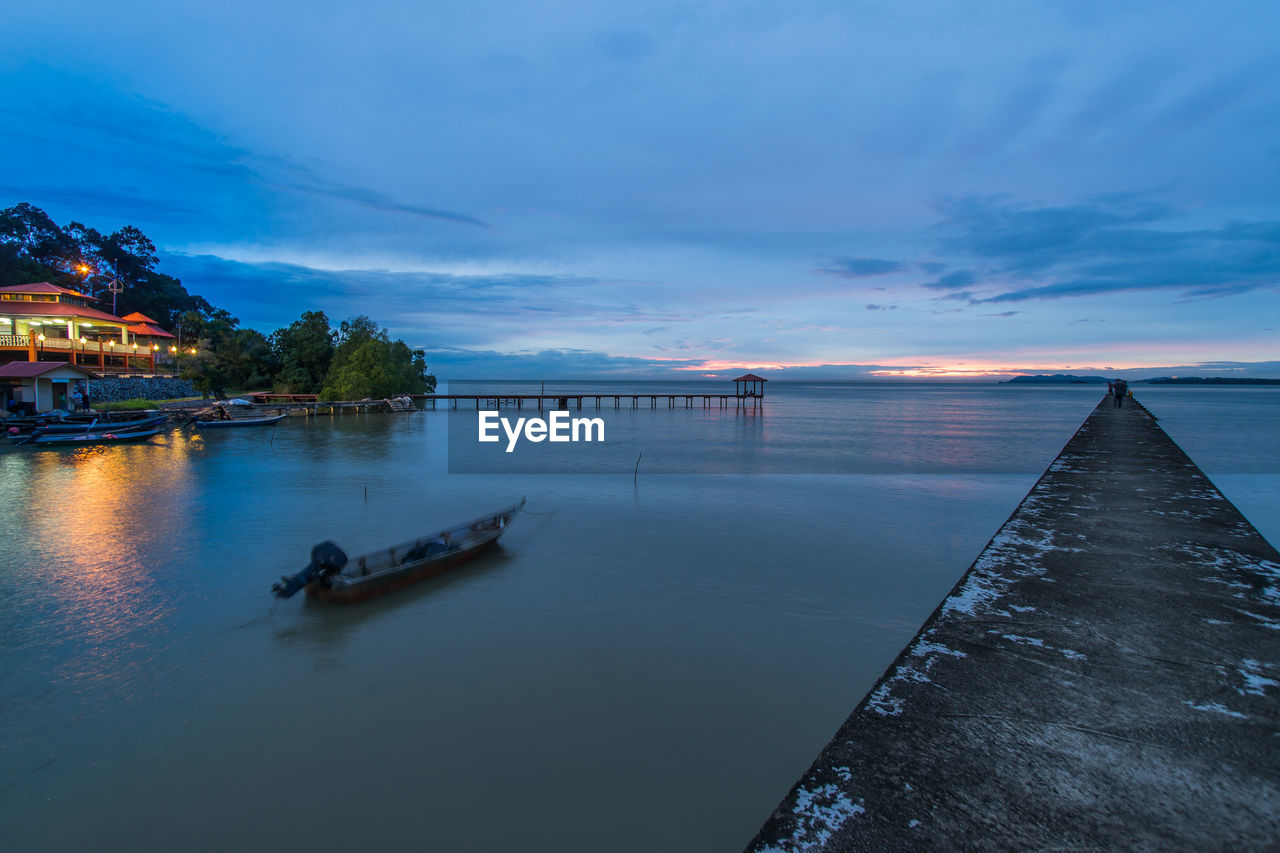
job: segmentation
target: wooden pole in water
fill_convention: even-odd
[[[637,484],[638,476],[638,469],[642,455],[642,452],[638,455],[633,476],[633,487]]]

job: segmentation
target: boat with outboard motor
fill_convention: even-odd
[[[308,598],[325,601],[354,602],[397,589],[428,577],[435,576],[477,557],[495,543],[526,503],[524,497],[517,504],[468,522],[387,549],[369,553],[350,560],[337,544],[328,539],[312,548],[310,565],[294,575],[282,577],[271,589],[277,597],[288,598],[305,588]]]

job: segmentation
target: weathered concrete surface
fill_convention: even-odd
[[[1115,410],[1108,397],[1089,418],[926,624],[868,694],[749,846],[750,851],[1187,849],[1280,850],[1280,557],[1139,406]]]

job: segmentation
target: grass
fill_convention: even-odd
[[[93,409],[100,411],[132,411],[152,409],[157,408],[157,401],[153,401],[143,398],[135,398],[124,401],[94,404]]]
[[[189,396],[191,397],[168,398],[152,400],[144,398],[136,398],[124,401],[114,402],[101,402],[93,404],[92,409],[99,411],[132,411],[154,409],[165,403],[169,403],[199,401],[205,398],[201,396]]]

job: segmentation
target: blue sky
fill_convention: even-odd
[[[23,201],[103,230],[134,223],[162,248],[162,268],[248,325],[268,331],[318,307],[336,319],[365,312],[417,347],[443,376],[721,375],[753,366],[796,378],[1109,371],[1280,375],[1280,51],[1280,8],[1273,3],[648,2],[626,6],[594,3],[39,3],[0,12],[0,207]]]

